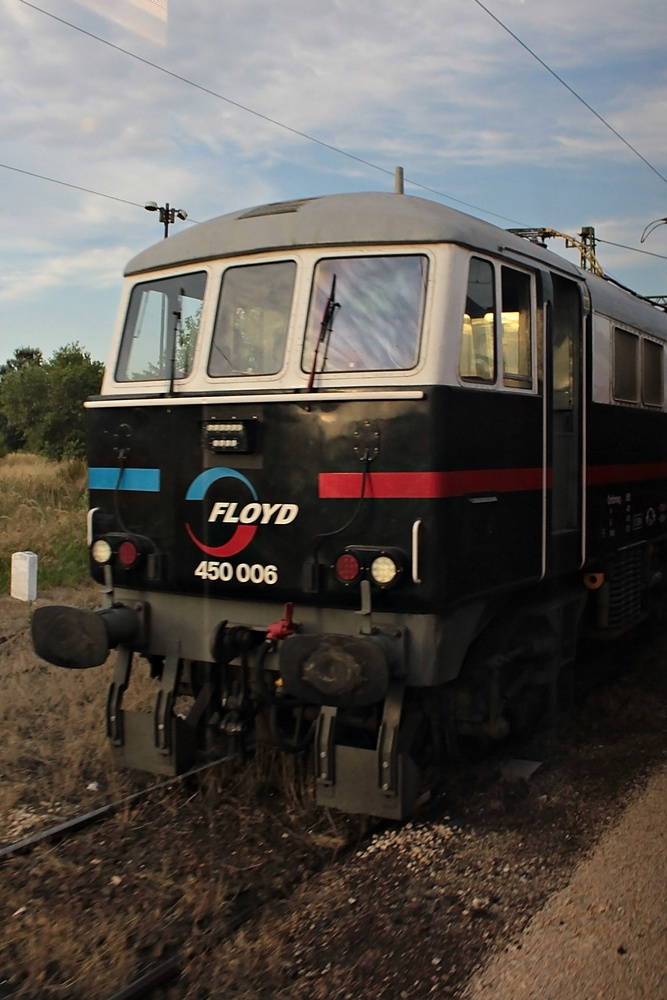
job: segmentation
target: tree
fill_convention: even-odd
[[[41,350],[37,348],[25,347],[27,348],[17,348],[14,353],[14,357],[10,359],[2,365],[0,365],[0,380],[9,373],[31,365],[41,365],[43,362],[43,354]]]
[[[22,434],[25,449],[57,460],[73,457],[82,457],[85,453],[85,412],[83,406],[85,399],[99,392],[103,371],[103,364],[92,360],[90,355],[76,342],[57,350],[46,364],[41,359],[41,352],[34,352],[40,357],[29,363],[11,366],[11,361],[0,369],[0,408],[9,424]]]
[[[2,408],[2,390],[5,377],[28,366],[40,366],[43,361],[42,351],[36,348],[16,348],[13,357],[0,366],[0,457],[10,452],[20,450],[25,444],[25,437],[18,428],[10,423]]]

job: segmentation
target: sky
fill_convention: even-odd
[[[185,210],[189,220],[175,222],[171,232],[219,215],[266,202],[353,191],[392,191],[395,166],[404,168],[406,193],[430,198],[507,228],[547,227],[576,236],[585,225],[595,229],[599,262],[607,274],[643,295],[667,295],[667,225],[660,225],[641,243],[644,227],[667,214],[667,2],[659,0],[226,0],[0,0],[0,364],[22,347],[40,348],[46,359],[64,345],[77,342],[96,360],[106,361],[125,263],[164,235],[156,214],[143,210],[147,200]],[[553,239],[549,247],[578,263],[578,253]]]

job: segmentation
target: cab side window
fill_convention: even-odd
[[[204,271],[141,282],[134,286],[131,293],[116,370],[116,380],[122,382],[163,380],[170,378],[178,380],[186,378],[190,374],[200,324],[206,277]]]
[[[490,261],[474,257],[470,260],[465,310],[463,318],[459,372],[461,379],[467,382],[494,384],[501,378],[503,387],[516,389],[533,390],[533,309],[532,280],[529,273],[507,266],[497,267]]]
[[[531,317],[531,280],[527,273],[503,266],[501,270],[502,304],[501,320],[503,365],[503,385],[516,388],[532,388]]]
[[[495,324],[495,285],[493,265],[488,261],[473,257],[470,262],[465,310],[463,320],[460,365],[460,375],[463,380],[472,382],[493,383],[496,377]]]

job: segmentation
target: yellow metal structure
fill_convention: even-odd
[[[574,237],[551,228],[544,227],[531,229],[511,229],[510,232],[536,242],[558,237],[564,239],[566,248],[577,248],[580,253],[580,265],[583,270],[590,271],[604,278],[604,272],[596,257],[595,250],[595,232],[593,227],[583,227],[579,237]]]

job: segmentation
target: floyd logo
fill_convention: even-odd
[[[225,468],[207,469],[197,476],[189,486],[185,499],[189,501],[204,501],[209,490],[216,482],[226,479],[240,482],[249,493],[249,502],[229,501],[225,500],[213,502],[207,515],[207,522],[212,525],[220,524],[233,526],[233,531],[228,540],[218,545],[207,545],[197,537],[190,524],[186,522],[186,529],[190,538],[199,549],[211,556],[225,558],[238,554],[251,543],[260,525],[286,525],[295,520],[299,510],[298,505],[286,503],[269,503],[260,501],[253,486],[247,478],[236,470]]]

